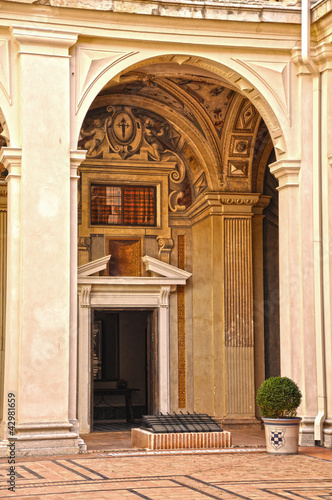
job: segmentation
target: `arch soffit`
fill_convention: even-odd
[[[180,65],[184,63],[207,71],[222,78],[224,82],[230,84],[240,93],[248,98],[254,105],[267,125],[276,151],[277,159],[287,151],[286,137],[280,124],[285,124],[288,119],[285,115],[285,111],[281,108],[280,103],[271,92],[268,84],[264,85],[261,79],[254,75],[249,79],[242,74],[249,72],[234,59],[228,59],[228,66],[210,58],[179,54],[177,55],[166,53],[147,58],[145,53],[132,52],[126,57],[121,57],[119,61],[113,62],[103,69],[97,69],[90,78],[90,83],[79,98],[76,89],[75,120],[72,130],[73,149],[76,147],[80,131],[84,118],[94,99],[107,83],[113,79],[118,83],[122,73],[132,71],[151,64],[161,64],[167,62],[174,62]]]
[[[202,169],[205,173],[208,184],[211,189],[216,190],[219,188],[218,179],[218,174],[215,163],[215,159],[211,153],[210,148],[205,145],[199,133],[198,129],[194,127],[190,121],[181,115],[174,116],[174,112],[156,101],[148,98],[144,98],[136,96],[130,96],[126,102],[126,105],[143,108],[149,111],[154,112],[167,119],[178,132],[184,136],[184,141],[186,141],[197,158],[201,168],[195,175],[196,177],[202,173]],[[103,106],[110,105],[110,95],[105,96],[98,96],[93,103],[90,110]],[[111,99],[112,105],[123,105],[124,99],[122,94],[112,94]],[[198,148],[197,144],[201,145]]]

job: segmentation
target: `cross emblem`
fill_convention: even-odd
[[[124,117],[123,117],[121,121],[119,122],[117,126],[122,129],[122,138],[125,139],[125,134],[126,128],[130,127],[129,123],[128,125],[127,123]]]

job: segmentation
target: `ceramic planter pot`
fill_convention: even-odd
[[[278,418],[280,419],[263,418],[265,433],[267,452],[273,454],[298,454],[299,428],[301,420],[299,416],[294,418]]]

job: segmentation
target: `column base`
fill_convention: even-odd
[[[70,419],[69,422],[71,423],[73,427],[72,426],[71,432],[73,432],[77,434],[78,436],[78,441],[79,453],[83,453],[87,451],[87,446],[84,441],[79,435],[79,423],[77,419]]]
[[[7,439],[0,442],[0,456],[8,457],[40,456],[71,455],[79,453],[79,445],[78,441],[79,437],[77,433],[71,431],[73,425],[68,422],[44,422],[42,423],[31,423],[17,424],[15,436],[11,439]]]
[[[326,419],[324,423],[323,436],[323,446],[327,448],[331,448],[332,450],[332,419]]]
[[[302,417],[302,420],[300,425],[299,444],[301,446],[315,446],[314,427],[315,417]]]

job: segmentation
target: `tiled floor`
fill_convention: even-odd
[[[79,499],[136,499],[140,498],[151,500],[169,499],[194,500],[209,499],[286,499],[290,500],[309,499],[313,500],[332,499],[332,450],[317,448],[300,448],[300,455],[286,456],[274,456],[266,454],[263,447],[263,436],[261,431],[233,431],[233,442],[236,446],[229,451],[209,453],[199,452],[195,453],[163,452],[147,454],[141,451],[131,451],[128,446],[129,438],[128,433],[117,433],[101,437],[99,432],[86,440],[91,449],[87,454],[69,457],[35,458],[18,459],[15,465],[16,481],[16,491],[12,492],[8,490],[8,464],[5,459],[0,459],[0,498],[29,498],[34,500]],[[95,449],[106,446],[109,451],[102,452]]]

